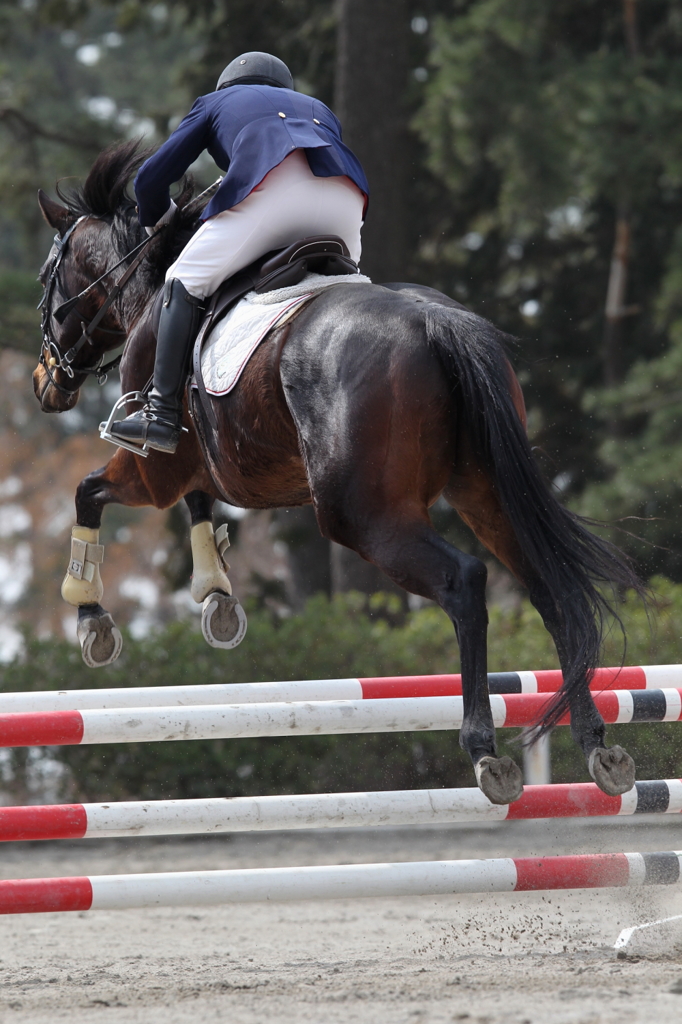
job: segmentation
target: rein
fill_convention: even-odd
[[[93,345],[95,331],[125,336],[126,331],[102,327],[101,322],[145,257],[147,247],[156,236],[156,232],[147,237],[77,295],[68,299],[52,311],[51,303],[55,288],[59,284],[59,269],[70,239],[75,229],[88,215],[78,218],[63,236],[56,235],[54,241],[56,248],[44,294],[38,307],[43,309],[41,328],[43,340],[39,361],[43,366],[52,385],[62,394],[69,396],[79,389],[62,386],[56,381],[53,371],[55,367],[63,371],[72,381],[76,375],[95,376],[100,386],[106,382],[108,373],[119,366],[123,352],[107,363],[103,363],[103,355],[95,365],[73,367],[73,362],[86,344]],[[94,317],[90,318],[77,309],[77,304],[89,291],[132,257],[136,257],[106,297]],[[61,325],[72,310],[77,312],[81,320],[82,333],[74,345],[63,354],[52,337],[50,321],[52,315]]]

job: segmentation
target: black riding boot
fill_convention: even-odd
[[[182,400],[187,374],[188,360],[198,331],[203,306],[202,302],[189,294],[179,279],[171,279],[166,283],[160,320],[154,369],[153,388],[143,409],[112,425],[111,432],[113,436],[129,442],[172,454],[178,446],[182,428]]]

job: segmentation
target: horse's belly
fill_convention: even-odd
[[[310,488],[300,460],[298,466],[278,466],[270,471],[265,465],[261,472],[254,471],[254,465],[258,460],[258,451],[252,449],[251,456],[244,467],[229,460],[221,460],[220,465],[215,467],[214,476],[224,496],[230,503],[239,507],[259,509],[276,508],[303,505],[311,502]]]

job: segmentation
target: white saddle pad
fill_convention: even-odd
[[[303,303],[313,296],[330,287],[340,284],[353,283],[366,284],[371,283],[368,278],[360,274],[332,277],[310,274],[300,284],[261,295],[252,292],[246,295],[212,330],[204,346],[201,357],[201,370],[206,391],[213,396],[221,396],[230,392],[238,382],[242,372],[258,345],[273,328],[283,325]]]
[[[307,295],[268,305],[255,305],[243,299],[223,318],[211,333],[203,349],[201,359],[201,370],[206,391],[211,395],[220,396],[228,393],[235,387],[244,368],[258,345],[270,330],[284,321],[308,299]]]

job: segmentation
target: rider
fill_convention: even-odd
[[[181,434],[182,402],[189,354],[198,329],[203,302],[225,280],[267,252],[287,246],[308,235],[335,234],[343,238],[355,263],[361,252],[360,234],[369,190],[361,164],[341,140],[341,123],[321,101],[294,91],[292,74],[281,60],[263,52],[247,52],[233,60],[220,75],[215,92],[200,97],[170,138],[142,166],[134,182],[140,221],[149,233],[170,220],[176,207],[168,191],[205,149],[226,173],[217,192],[204,211],[202,225],[167,272],[155,360],[153,388],[143,409],[112,425],[113,436],[173,454]]]

